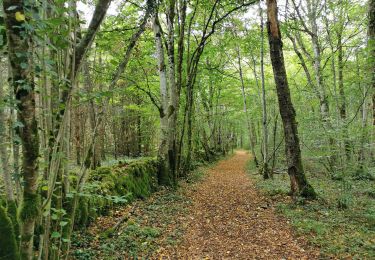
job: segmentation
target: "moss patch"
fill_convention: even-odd
[[[20,214],[20,218],[23,222],[24,221],[35,218],[38,216],[39,216],[40,200],[39,195],[37,194],[24,194],[24,197],[23,202],[21,206]]]
[[[11,219],[9,218],[5,209],[1,205],[0,208],[0,259],[18,260],[19,258],[17,245],[13,227]]]
[[[158,163],[156,159],[150,158],[146,158],[128,163],[120,163],[117,165],[110,167],[101,167],[91,171],[89,179],[81,195],[77,216],[77,226],[84,226],[88,224],[98,216],[105,214],[116,204],[124,204],[138,198],[143,199],[149,196],[158,188],[157,176],[158,174]]]

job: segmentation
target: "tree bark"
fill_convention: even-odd
[[[14,192],[13,185],[11,178],[11,171],[10,167],[9,162],[7,139],[8,139],[6,133],[6,115],[4,110],[0,105],[0,159],[2,167],[3,176],[5,188],[6,200],[11,203],[15,202]],[[4,100],[3,85],[3,79],[1,74],[0,76],[0,100]]]
[[[267,14],[268,20],[267,24],[270,53],[279,105],[280,113],[282,120],[284,129],[286,158],[288,166],[288,172],[291,184],[291,195],[296,196],[300,196],[312,199],[316,197],[315,191],[308,182],[305,176],[302,164],[301,154],[297,127],[296,118],[295,120],[296,114],[292,103],[284,61],[282,46],[282,42],[277,15],[277,4],[276,0],[267,0]]]
[[[33,55],[31,37],[30,33],[25,30],[26,16],[24,9],[25,2],[22,0],[4,0],[3,4],[8,43],[8,52],[11,70],[12,84],[18,104],[18,119],[22,125],[19,128],[19,132],[22,143],[22,151],[23,155],[22,162],[22,173],[24,185],[23,198],[20,214],[21,224],[21,238],[20,251],[22,259],[31,259],[33,255],[33,241],[35,222],[39,215],[39,200],[37,192],[38,184],[38,167],[39,145],[38,132],[35,107],[35,85],[33,73]]]
[[[368,32],[369,40],[368,44],[369,48],[369,54],[371,75],[371,83],[373,90],[372,100],[373,118],[373,124],[375,127],[375,0],[370,0],[369,5],[369,13]]]
[[[179,99],[179,87],[176,83],[175,68],[174,33],[175,7],[176,4],[175,0],[168,0],[167,23],[167,27],[168,31],[167,42],[168,70],[169,92],[169,101],[167,113],[168,119],[168,160],[170,175],[172,179],[174,185],[177,184],[176,163],[176,150],[177,118]]]
[[[165,63],[164,54],[164,49],[162,39],[161,30],[158,18],[157,12],[153,18],[153,28],[155,39],[156,48],[158,64],[160,87],[160,92],[161,100],[159,108],[160,124],[160,140],[158,152],[158,160],[160,165],[158,178],[160,185],[171,185],[171,181],[170,170],[168,166],[168,136],[169,138],[168,129],[168,101],[167,78],[166,67]]]
[[[258,166],[258,162],[255,151],[255,144],[254,135],[251,123],[251,120],[248,113],[247,106],[246,96],[242,68],[241,60],[241,56],[239,46],[236,47],[237,51],[237,54],[238,70],[240,78],[241,86],[241,92],[243,100],[243,110],[245,114],[246,121],[249,135],[249,139],[251,152],[256,166]]]
[[[263,161],[262,172],[264,179],[269,179],[267,178],[272,177],[272,172],[269,171],[268,162],[268,138],[267,115],[267,111],[266,92],[265,87],[264,64],[264,30],[263,15],[263,11],[261,6],[259,3],[260,19],[261,35],[260,58],[261,77],[262,99],[262,115],[263,149]],[[255,66],[254,69],[255,71]]]

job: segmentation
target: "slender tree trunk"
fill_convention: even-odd
[[[282,46],[282,42],[277,15],[277,4],[276,0],[267,0],[267,13],[268,21],[267,25],[270,50],[270,54],[275,80],[280,112],[282,119],[284,129],[286,158],[288,166],[288,172],[291,183],[291,194],[294,196],[302,196],[308,198],[315,198],[316,196],[315,192],[311,185],[308,183],[303,170],[301,154],[295,112],[291,99],[284,61]]]
[[[367,95],[366,83],[365,85],[364,83],[362,87],[361,85],[361,81],[358,81],[358,89],[362,88],[363,90],[363,97],[364,101],[363,102],[362,109],[361,128],[362,126],[361,132],[362,132],[361,136],[359,152],[358,161],[358,172],[362,174],[364,163],[366,158],[365,153],[365,146],[366,138],[367,130],[366,132],[367,122],[367,106],[368,104],[366,95]],[[356,55],[357,75],[360,75],[359,63],[358,58],[358,52]]]
[[[20,248],[22,259],[31,259],[33,255],[33,241],[35,222],[39,215],[39,198],[37,193],[38,183],[38,167],[39,145],[35,106],[35,85],[33,73],[33,57],[31,37],[25,29],[26,15],[24,11],[24,1],[20,0],[4,0],[3,4],[8,41],[8,53],[11,66],[12,84],[18,104],[18,119],[22,125],[19,130],[22,146],[23,157],[22,160],[22,174],[24,183],[23,198],[20,215],[21,221],[21,243]]]
[[[257,166],[258,166],[258,162],[255,151],[255,146],[254,133],[251,125],[251,121],[247,108],[247,104],[245,90],[243,75],[241,61],[241,57],[240,53],[239,46],[236,47],[237,51],[237,56],[238,68],[241,84],[241,90],[243,101],[243,110],[245,114],[248,132],[249,134],[249,139],[252,156],[256,165]]]
[[[185,0],[180,0],[179,3],[180,10],[179,17],[180,15],[179,34],[178,42],[177,65],[177,81],[176,79],[177,91],[178,91],[177,96],[180,97],[180,95],[183,83],[182,81],[183,77],[183,69],[184,51],[185,27],[186,21],[186,17],[187,1]],[[177,146],[176,150],[176,168],[177,174],[179,170],[180,172],[181,156],[181,149],[182,143],[179,143],[175,145]],[[178,107],[176,107],[176,111],[178,112],[180,106],[178,101]],[[180,140],[182,141],[183,136],[181,136]],[[177,135],[176,137],[176,141],[178,139]]]
[[[338,63],[338,84],[339,88],[340,104],[339,106],[340,116],[341,119],[343,124],[344,144],[346,159],[350,161],[351,155],[350,156],[351,151],[351,143],[350,145],[348,130],[346,125],[347,115],[347,109],[345,93],[344,86],[344,76],[343,69],[344,71],[343,51],[343,47],[342,36],[343,26],[341,25],[342,28],[338,30],[340,30],[337,34],[337,41]]]
[[[186,89],[186,95],[187,105],[186,103],[187,108],[186,112],[187,126],[187,154],[185,164],[185,174],[190,171],[191,166],[192,150],[193,126],[194,100],[194,86],[192,77],[194,77],[191,73],[188,77]]]
[[[259,3],[260,19],[261,35],[260,58],[261,77],[262,99],[262,115],[263,149],[263,161],[262,172],[264,179],[266,179],[270,177],[272,177],[272,172],[269,171],[268,162],[268,134],[267,117],[267,113],[266,92],[265,87],[264,64],[264,30],[263,15],[263,11],[261,6]],[[255,71],[255,66],[254,69]]]
[[[167,112],[168,120],[168,159],[170,174],[172,178],[174,185],[177,184],[176,163],[176,150],[177,119],[179,99],[179,87],[176,83],[175,72],[175,67],[174,34],[175,7],[176,3],[175,0],[168,0],[167,25],[168,29],[167,46],[168,65],[169,97],[169,103]]]
[[[96,138],[94,138],[92,157],[89,159],[92,160],[91,166],[94,170],[97,167],[99,167],[101,163],[100,158],[100,147],[97,145],[99,144],[96,140]],[[94,84],[93,84],[89,70],[88,62],[86,60],[83,65],[83,72],[85,79],[85,85],[87,93],[91,93],[93,92]],[[92,132],[96,126],[97,116],[94,101],[90,100],[88,104],[88,108],[87,108],[89,116],[89,120],[91,129]]]

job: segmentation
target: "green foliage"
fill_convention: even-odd
[[[117,239],[118,243],[106,243],[101,246],[101,250],[103,250],[105,255],[111,255],[116,254],[120,248],[129,254],[130,257],[135,258],[141,253],[139,252],[146,253],[151,252],[155,250],[155,241],[161,234],[159,229],[148,226],[142,226],[138,223],[134,222],[135,223],[130,223],[121,231],[121,235]]]
[[[8,216],[6,211],[4,207],[0,206],[0,259],[18,260],[19,258],[18,249],[15,235],[12,222],[10,218]]]
[[[78,259],[152,259],[153,254],[158,248],[176,244],[181,241],[183,230],[184,218],[188,213],[188,205],[190,205],[190,200],[184,196],[185,192],[182,192],[183,186],[176,190],[163,189],[153,194],[150,199],[142,201],[136,205],[137,210],[130,216],[130,218],[118,227],[115,232],[112,228],[107,229],[98,234],[87,233],[85,234],[77,234],[73,241],[75,247],[74,256]],[[100,247],[92,246],[98,244],[102,245]],[[181,216],[182,218],[176,217]]]
[[[297,201],[290,203],[282,202],[288,190],[288,180],[287,175],[274,175],[274,180],[262,180],[261,176],[251,176],[257,180],[257,186],[265,193],[269,195],[282,195],[277,210],[288,218],[299,234],[303,234],[315,245],[321,248],[324,258],[330,258],[371,259],[375,257],[375,202],[372,196],[374,183],[370,181],[360,181],[351,179],[341,180],[333,180],[327,176],[308,176],[318,195],[319,199],[311,202],[301,201]]]

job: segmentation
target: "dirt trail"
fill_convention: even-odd
[[[268,202],[266,198],[257,192],[254,185],[245,172],[245,166],[250,156],[245,151],[237,151],[235,155],[228,159],[221,161],[214,167],[210,169],[207,178],[201,183],[189,195],[192,201],[191,215],[188,219],[188,226],[182,242],[171,254],[173,259],[319,259],[317,250],[306,247],[306,242],[300,238],[296,238],[286,220],[276,216],[272,203]]]

